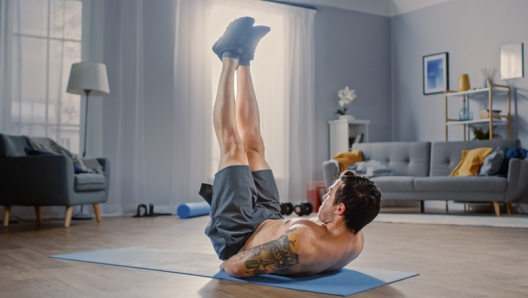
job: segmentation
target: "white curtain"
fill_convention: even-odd
[[[212,173],[210,167],[211,161],[212,143],[211,134],[213,126],[212,121],[212,99],[211,75],[209,54],[212,45],[207,42],[206,36],[211,6],[211,1],[207,0],[196,1],[176,0],[176,19],[174,65],[174,86],[173,133],[172,164],[171,203],[173,207],[184,202],[202,201],[197,195],[201,182],[211,182]]]
[[[221,63],[211,50],[212,44],[223,32],[228,23],[235,18],[246,15],[256,17],[256,24],[271,26],[272,32],[259,43],[256,56],[252,64],[252,75],[260,107],[262,132],[266,147],[266,157],[275,174],[282,201],[294,201],[305,200],[305,187],[307,182],[314,180],[314,96],[313,25],[315,11],[307,9],[258,1],[227,0],[201,1],[179,0],[177,4],[175,50],[175,88],[173,157],[172,204],[201,199],[195,195],[201,182],[212,182],[218,164],[219,150],[212,124],[212,108],[220,71]]]
[[[11,121],[11,85],[12,69],[11,71],[12,63],[12,44],[13,26],[12,22],[13,18],[13,2],[4,0],[0,0],[0,132],[5,133],[10,133]]]
[[[105,21],[104,44],[104,63],[106,64],[111,92],[103,99],[103,135],[102,150],[103,156],[111,160],[110,192],[108,202],[102,206],[103,213],[108,214],[130,213],[140,203],[148,202],[146,190],[147,178],[145,173],[147,165],[146,161],[144,124],[145,102],[143,68],[143,1],[114,0],[104,2]]]
[[[254,15],[258,24],[269,25],[273,31],[260,42],[252,68],[253,78],[261,110],[262,131],[266,146],[267,158],[276,176],[282,200],[294,202],[305,198],[305,184],[314,178],[313,141],[314,96],[313,87],[313,10],[259,1],[235,0],[175,0],[156,3],[158,11],[165,7],[173,11],[175,35],[144,36],[145,27],[153,35],[153,21],[144,17],[153,17],[152,3],[140,0],[83,1],[89,21],[82,21],[90,28],[83,28],[83,60],[97,60],[106,64],[111,93],[95,102],[102,107],[94,110],[90,104],[90,124],[88,136],[88,150],[94,142],[101,148],[93,151],[111,160],[110,194],[108,202],[102,205],[103,214],[131,214],[139,203],[155,203],[158,212],[173,212],[180,203],[201,200],[197,194],[201,182],[212,182],[218,163],[218,148],[212,125],[212,108],[221,63],[211,50],[212,43],[220,36],[231,20],[242,15]],[[1,96],[0,113],[0,131],[5,132],[6,114],[11,113],[8,71],[10,67],[6,45],[10,36],[6,13],[9,9],[10,1],[0,0],[0,92]],[[145,54],[146,40],[164,47],[174,47],[174,58],[172,72],[157,73],[148,67],[152,58]],[[152,90],[153,80],[159,80],[160,76],[173,78],[173,101],[160,100],[160,94],[146,94],[145,90]],[[163,105],[163,121],[153,121],[152,105]],[[221,11],[237,11],[236,16],[225,16],[224,20],[214,23]],[[159,144],[165,144],[162,150],[152,150]],[[152,152],[158,152],[161,156],[152,156]]]
[[[315,138],[314,119],[315,115],[314,106],[315,97],[314,92],[314,32],[313,27],[315,10],[287,7],[287,40],[286,47],[288,55],[288,77],[287,82],[289,97],[289,146],[288,150],[289,170],[288,176],[289,180],[289,197],[294,201],[300,198],[306,199],[306,183],[315,180],[315,159],[314,150]]]

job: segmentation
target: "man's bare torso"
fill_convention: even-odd
[[[340,269],[356,258],[362,250],[364,242],[363,232],[360,232],[355,235],[353,233],[337,234],[327,228],[328,227],[316,217],[309,219],[301,218],[281,220],[268,220],[259,225],[255,231],[246,242],[241,251],[250,249],[276,239],[287,233],[295,233],[299,238],[299,244],[297,253],[299,254],[299,263],[295,265],[287,267],[273,273],[285,275],[308,275]]]

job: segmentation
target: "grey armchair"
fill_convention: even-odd
[[[0,134],[0,205],[4,205],[4,226],[8,226],[11,206],[35,206],[37,222],[41,221],[40,206],[66,206],[64,226],[69,227],[74,205],[93,204],[95,214],[97,221],[101,222],[99,204],[107,201],[109,188],[110,164],[109,160],[104,158],[97,158],[103,169],[104,174],[93,174],[89,173],[75,174],[73,162],[69,157],[61,155],[39,156],[28,156],[25,150],[29,145],[27,137]]]

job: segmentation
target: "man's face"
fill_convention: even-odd
[[[329,189],[329,190],[323,197],[323,202],[319,209],[318,216],[319,220],[324,223],[327,223],[332,221],[335,215],[334,212],[337,207],[338,206],[334,206],[335,196],[337,191],[343,184],[342,180],[337,180]]]

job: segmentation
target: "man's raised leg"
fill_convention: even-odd
[[[240,65],[237,70],[237,87],[236,110],[236,118],[239,132],[243,143],[244,149],[247,155],[248,162],[252,172],[268,169],[270,168],[265,159],[265,149],[262,137],[260,131],[260,117],[258,105],[252,81],[250,70],[250,66],[246,66]]]
[[[222,60],[223,66],[218,87],[216,98],[213,111],[213,122],[215,131],[220,147],[220,159],[218,171],[226,167],[236,165],[249,165],[248,158],[244,149],[244,145],[237,129],[236,108],[234,89],[234,74],[239,60],[225,57]]]
[[[253,173],[253,179],[258,191],[257,203],[269,210],[278,218],[283,218],[280,214],[279,195],[275,179],[271,170],[265,159],[265,150],[263,140],[260,131],[260,119],[259,110],[252,82],[249,66],[240,65],[237,71],[237,98],[236,102],[237,114],[237,123],[249,164],[250,168]]]

